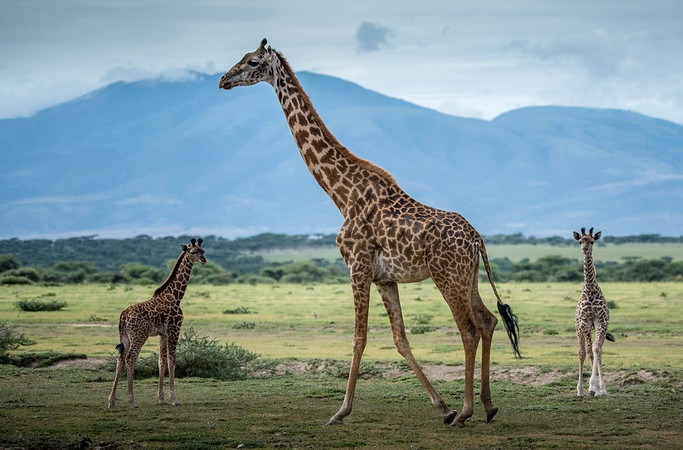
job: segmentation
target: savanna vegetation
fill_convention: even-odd
[[[581,283],[515,283],[499,283],[500,292],[519,317],[523,359],[515,359],[505,334],[499,329],[494,337],[492,386],[495,404],[502,409],[491,424],[486,424],[481,405],[461,431],[444,426],[414,376],[394,348],[386,313],[376,292],[372,292],[369,338],[353,413],[340,428],[323,425],[341,404],[350,358],[353,328],[353,304],[348,284],[236,284],[228,286],[191,285],[183,302],[186,355],[194,356],[188,366],[205,367],[211,362],[237,358],[226,365],[239,370],[237,376],[179,372],[177,383],[178,407],[156,405],[156,355],[158,339],[152,337],[143,350],[135,387],[139,409],[128,409],[121,391],[116,409],[107,410],[106,401],[113,378],[114,345],[118,342],[117,319],[122,308],[151,295],[151,286],[84,284],[58,286],[22,285],[0,286],[0,312],[15,341],[5,354],[22,365],[0,365],[0,446],[38,448],[146,447],[157,448],[304,448],[675,448],[681,440],[680,417],[683,394],[683,315],[683,284],[674,282],[630,283],[601,283],[612,309],[611,330],[617,341],[606,343],[603,366],[609,396],[576,398],[576,355],[573,317]],[[439,391],[453,408],[459,409],[462,401],[462,346],[450,313],[432,282],[401,286],[403,309],[413,350]],[[16,303],[31,299],[65,301],[68,306],[54,311],[23,311]],[[486,285],[480,287],[486,303],[493,309],[493,296]]]
[[[322,237],[304,239],[305,247],[258,247],[253,241],[233,254],[233,261],[249,261],[249,271],[211,260],[230,252],[206,239],[207,258],[218,267],[196,267],[183,304],[185,318],[179,352],[176,387],[181,406],[156,404],[157,338],[149,338],[136,367],[136,410],[127,407],[122,389],[115,409],[105,408],[112,381],[119,312],[129,305],[148,298],[189,237],[157,239],[141,237],[130,240],[126,255],[158,253],[156,259],[128,260],[111,257],[108,269],[86,256],[88,245],[101,240],[88,238],[50,242],[64,258],[67,241],[76,249],[70,259],[30,260],[20,251],[0,247],[0,277],[22,277],[17,271],[31,269],[37,273],[68,274],[64,264],[86,275],[0,284],[0,447],[21,448],[604,448],[677,448],[683,437],[680,421],[683,410],[683,283],[675,271],[647,282],[604,280],[604,273],[644,261],[661,260],[666,271],[683,259],[681,242],[633,242],[596,246],[598,277],[611,309],[610,331],[617,341],[605,343],[603,369],[609,396],[576,398],[576,346],[574,314],[582,280],[558,275],[568,270],[580,272],[580,249],[572,243],[489,243],[489,256],[495,256],[499,292],[519,317],[522,359],[516,359],[500,324],[494,338],[492,361],[492,398],[501,411],[489,425],[479,404],[463,430],[444,426],[423,389],[395,349],[385,311],[377,292],[372,292],[368,341],[352,416],[341,426],[324,426],[342,402],[351,354],[353,331],[353,299],[344,274],[314,279],[296,279],[288,266],[338,267],[333,247]],[[403,311],[413,351],[437,389],[453,409],[461,408],[463,385],[463,350],[451,313],[432,282],[401,285]],[[527,271],[544,273],[546,277],[514,277],[500,260]],[[485,302],[495,312],[493,295],[486,283],[479,287]],[[210,281],[209,276],[231,272],[229,283]],[[98,273],[119,274],[118,280],[93,276]]]
[[[180,250],[180,245],[189,241],[189,236],[157,238],[146,236],[119,240],[89,237],[54,240],[23,240],[13,239],[0,241],[0,284],[8,285],[29,284],[77,284],[81,283],[150,284],[162,282]],[[197,269],[193,279],[193,283],[223,285],[237,283],[348,283],[348,272],[336,249],[334,235],[298,235],[263,234],[252,237],[231,240],[210,236],[203,238],[208,260],[207,265]],[[542,239],[515,234],[505,236],[497,235],[486,238],[496,280],[542,282],[565,281],[574,282],[582,280],[582,256],[575,240],[552,237]],[[608,236],[599,241],[595,253],[596,264],[602,281],[683,281],[683,239],[649,235],[616,238]]]

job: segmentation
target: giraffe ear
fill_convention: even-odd
[[[594,235],[594,239],[595,241],[599,240],[601,236],[601,232],[600,231],[598,232]]]
[[[190,248],[185,244],[181,244],[181,247],[183,251],[186,251]]]
[[[574,231],[573,234],[574,239],[578,241],[579,241],[581,236],[580,236],[578,232]]]

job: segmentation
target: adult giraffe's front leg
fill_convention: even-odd
[[[444,423],[450,424],[456,416],[456,412],[452,411],[438,394],[429,381],[414,357],[405,330],[405,326],[402,314],[397,283],[392,282],[390,283],[378,283],[377,287],[389,316],[394,342],[399,353],[404,357],[427,392],[433,406],[440,410],[443,417]]]
[[[338,412],[328,421],[328,425],[342,424],[344,418],[351,413],[356,384],[358,378],[360,365],[362,357],[367,341],[367,330],[369,303],[370,277],[366,275],[356,276],[352,275],[352,287],[354,298],[355,315],[354,324],[354,332],[353,353],[344,400]]]

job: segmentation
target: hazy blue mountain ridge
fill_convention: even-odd
[[[0,120],[0,142],[4,163],[0,167],[0,237],[49,237],[97,234],[108,236],[211,234],[229,237],[267,231],[290,233],[333,232],[341,226],[341,215],[309,174],[298,152],[272,88],[265,84],[223,92],[217,88],[219,76],[198,74],[183,81],[150,80],[132,83],[117,83],[24,119]],[[562,107],[532,107],[509,112],[489,121],[450,116],[376,93],[337,78],[303,72],[297,75],[329,129],[351,151],[387,169],[411,196],[432,206],[460,212],[483,233],[566,234],[582,226],[594,226],[611,235],[651,233],[683,235],[683,126],[625,111]]]

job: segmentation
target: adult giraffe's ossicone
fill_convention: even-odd
[[[258,49],[246,55],[220,79],[219,87],[226,90],[267,81],[273,87],[305,164],[318,183],[339,209],[344,220],[336,242],[350,272],[355,309],[353,353],[345,397],[339,410],[327,423],[337,424],[350,414],[362,355],[366,345],[370,289],[372,282],[376,285],[388,313],[395,344],[399,352],[407,361],[427,392],[433,405],[441,411],[445,423],[461,426],[473,413],[473,386],[475,359],[478,346],[482,340],[481,397],[489,422],[499,410],[492,404],[489,380],[491,342],[497,319],[485,306],[478,292],[478,269],[481,256],[515,353],[519,355],[517,340],[517,322],[508,305],[503,304],[495,288],[483,240],[476,230],[459,214],[436,209],[418,202],[404,192],[389,173],[377,166],[356,156],[339,143],[320,118],[283,55],[269,47],[265,38]],[[433,388],[414,357],[407,338],[399,300],[398,283],[417,282],[431,277],[449,306],[460,332],[465,352],[465,394],[463,410],[458,414],[451,410]]]

